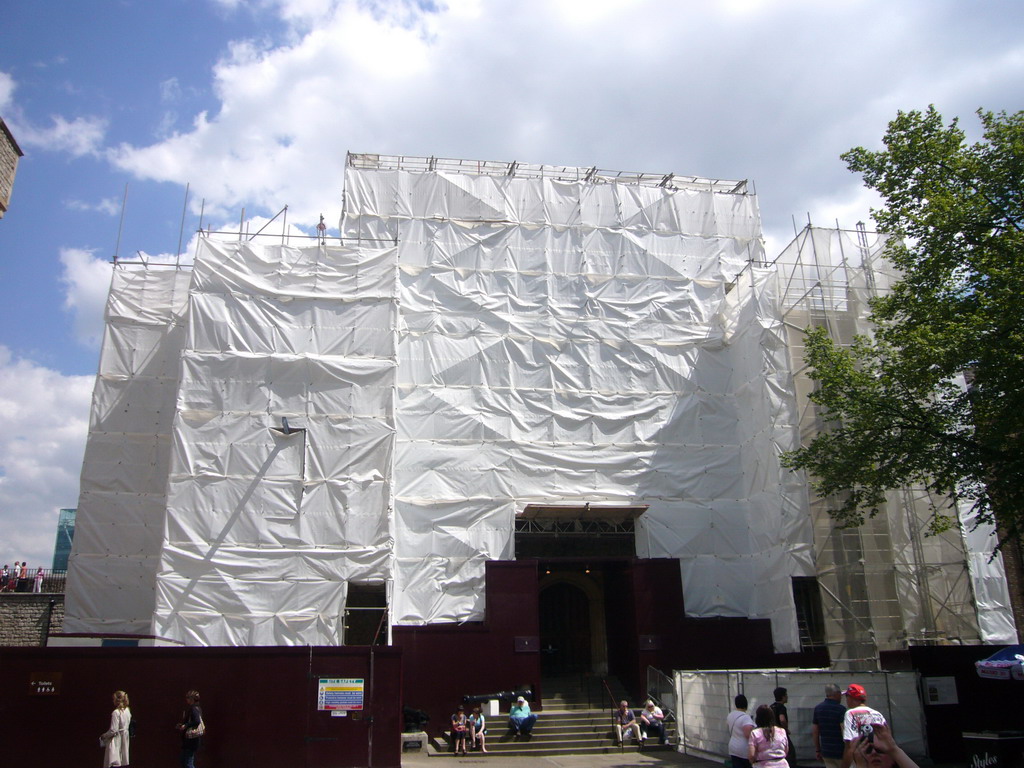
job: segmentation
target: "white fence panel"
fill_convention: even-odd
[[[923,710],[917,673],[911,672],[875,672],[839,673],[828,670],[716,670],[712,671],[675,671],[676,698],[679,703],[678,719],[681,745],[686,753],[718,760],[727,760],[729,736],[726,720],[736,694],[743,693],[747,698],[751,715],[760,704],[771,704],[775,687],[787,687],[791,738],[798,760],[804,763],[813,761],[812,720],[814,707],[824,699],[825,684],[832,683],[844,687],[853,681],[863,685],[868,693],[868,704],[884,714],[898,743],[910,756],[925,756],[927,752]]]

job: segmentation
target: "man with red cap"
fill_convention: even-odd
[[[863,686],[856,684],[850,684],[842,694],[846,697],[847,709],[843,722],[843,730],[844,752],[840,768],[848,768],[853,760],[853,750],[854,742],[862,736],[866,736],[870,742],[874,724],[886,725],[886,720],[880,712],[866,705],[867,693]]]

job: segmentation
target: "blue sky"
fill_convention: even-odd
[[[770,256],[792,236],[793,222],[853,226],[874,202],[838,157],[855,145],[876,146],[895,112],[934,105],[976,134],[976,108],[1015,111],[1024,107],[1024,4],[1014,0],[967,3],[950,0],[457,0],[433,3],[396,0],[38,0],[5,3],[0,36],[0,112],[24,151],[9,210],[0,225],[0,561],[49,565],[59,507],[76,505],[93,378],[97,367],[103,305],[126,185],[127,198],[120,256],[175,257],[187,183],[191,189],[184,236],[186,255],[204,203],[204,224],[236,229],[242,208],[255,229],[287,203],[290,224],[309,232],[321,214],[335,228],[340,211],[345,151],[530,162],[754,180]]]

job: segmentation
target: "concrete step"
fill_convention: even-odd
[[[570,726],[542,726],[539,720],[531,736],[518,736],[506,730],[490,728],[487,737],[488,751],[503,754],[533,754],[539,750],[546,754],[556,754],[560,752],[575,753],[582,749],[599,752],[619,749],[614,738],[614,729],[607,720],[602,720],[599,725],[585,724]],[[432,743],[436,751],[448,753],[452,751],[451,743],[439,738]],[[645,751],[661,747],[650,737],[646,742]],[[627,736],[625,749],[636,749],[637,745],[631,736]],[[674,733],[670,727],[668,736],[671,743],[674,739]]]
[[[587,710],[552,712],[548,710],[538,713],[537,726],[558,725],[572,725],[587,724],[598,725],[602,723],[612,724],[613,720],[610,712],[600,712],[592,710]]]
[[[589,710],[573,711],[554,711],[544,710],[539,716],[534,728],[534,734],[543,733],[572,732],[586,731],[595,732],[614,732],[614,723],[611,713],[607,711]],[[488,725],[489,737],[494,738],[503,736],[507,731],[507,721],[503,718],[495,723],[495,718],[491,718]],[[673,729],[673,724],[669,722],[669,732]]]
[[[614,739],[614,728],[610,725],[592,728],[554,729],[543,730],[535,727],[532,736],[534,741],[541,739],[546,741],[557,740],[571,741],[605,739]],[[517,738],[506,734],[497,735],[494,731],[490,731],[487,736],[487,744],[517,743]],[[674,729],[669,728],[667,734],[670,740],[674,737]],[[648,741],[656,737],[649,736]],[[520,736],[518,740],[524,740]]]
[[[671,745],[662,746],[649,738],[642,750],[631,737],[627,739],[623,747],[615,743],[612,706],[595,706],[584,701],[573,701],[562,692],[556,690],[554,695],[545,695],[543,699],[544,709],[537,713],[539,717],[530,737],[518,737],[507,729],[507,714],[490,718],[487,739],[488,752],[507,757],[542,757],[631,753],[641,751],[645,753],[672,752],[676,748]],[[444,738],[431,741],[431,756],[454,756],[451,746]],[[670,741],[674,743],[675,734],[671,724],[668,730]],[[549,681],[545,681],[545,692],[550,690]]]
[[[576,733],[586,733],[590,734],[603,731],[611,732],[613,729],[613,723],[603,721],[592,721],[554,726],[550,726],[546,725],[542,727],[538,722],[534,729],[534,733],[561,733],[565,734]]]
[[[557,697],[545,696],[543,700],[545,713],[550,709],[572,711],[598,709],[604,704],[601,701],[573,700]],[[610,711],[613,708],[610,705],[606,708]]]
[[[675,748],[670,745],[647,745],[641,750],[633,742],[627,742],[626,746],[621,747],[608,743],[601,743],[586,745],[571,745],[563,743],[543,744],[534,742],[529,746],[524,745],[517,748],[497,750],[488,743],[488,754],[493,753],[499,754],[503,757],[543,757],[597,754],[635,754],[639,753],[648,754],[661,754],[674,752]],[[454,757],[454,752],[432,749],[427,752],[432,757]],[[479,751],[471,752],[471,755],[484,756]]]
[[[612,732],[610,728],[603,732],[597,732],[593,730],[563,731],[544,731],[534,730],[533,737],[529,742],[538,741],[551,742],[555,741],[564,742],[592,741],[604,738],[612,740]],[[527,741],[522,738],[504,737],[496,739],[488,738],[488,745],[492,744],[499,745],[523,743]]]

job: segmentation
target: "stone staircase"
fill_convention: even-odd
[[[599,680],[591,681],[589,695],[586,684],[579,678],[544,679],[543,711],[538,712],[538,720],[530,736],[515,736],[507,730],[507,718],[505,714],[489,718],[486,744],[488,752],[511,757],[537,757],[637,752],[639,747],[631,736],[626,738],[624,746],[620,747],[615,742],[612,714],[612,700]],[[643,749],[644,753],[670,752],[675,750],[675,723],[670,721],[667,728],[670,744],[662,747],[653,739],[648,739]],[[628,699],[635,710],[644,702],[631,699],[625,694],[617,680],[607,678],[614,700]],[[429,753],[433,756],[453,756],[451,745],[443,740],[435,740]]]

